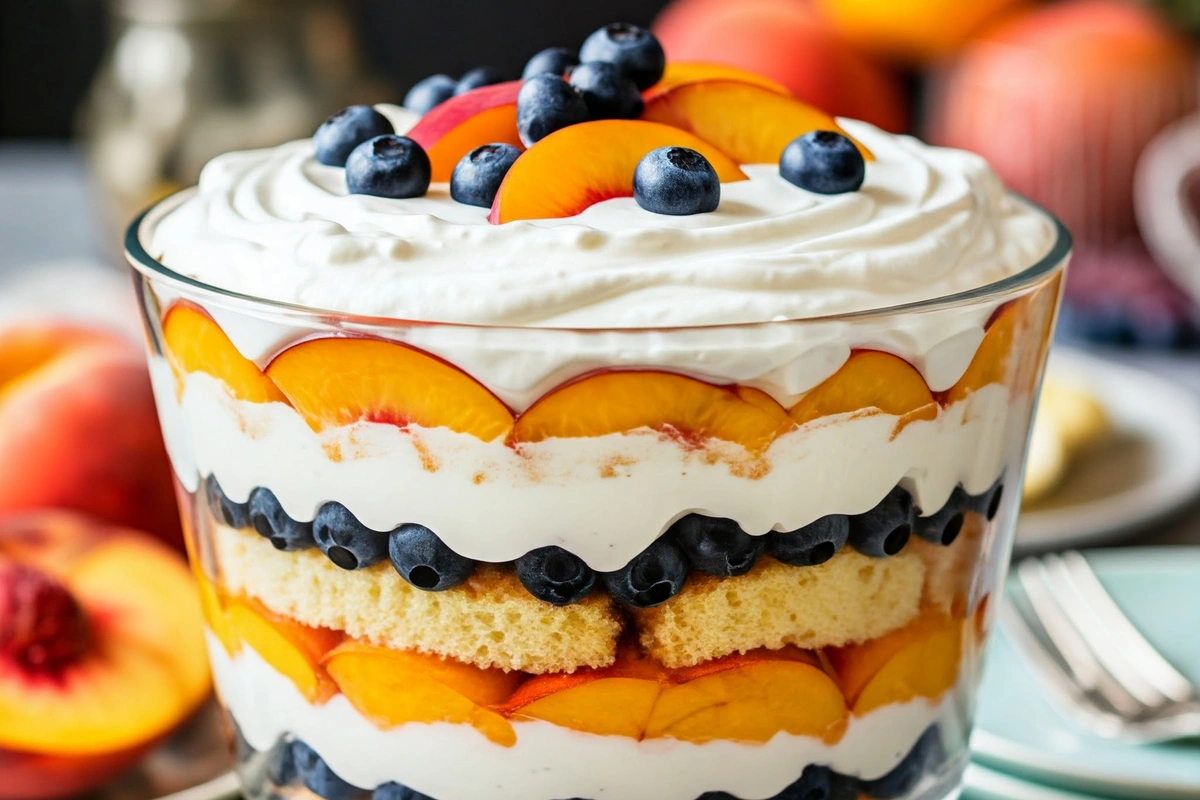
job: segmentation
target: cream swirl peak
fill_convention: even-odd
[[[716,212],[676,217],[645,212],[632,198],[607,199],[572,217],[489,225],[486,209],[453,202],[446,184],[434,184],[424,198],[390,199],[347,194],[341,169],[316,163],[310,140],[221,156],[205,167],[198,190],[151,231],[151,250],[166,266],[211,285],[267,299],[341,312],[408,319],[494,325],[599,328],[678,326],[758,322],[860,311],[939,297],[990,284],[1032,265],[1050,249],[1055,232],[1046,216],[1010,196],[983,160],[965,152],[934,147],[851,120],[844,127],[875,154],[861,191],[827,196],[805,191],[780,178],[777,165],[747,165],[749,180],[724,184]],[[403,130],[405,111],[380,107]]]

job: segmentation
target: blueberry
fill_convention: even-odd
[[[404,107],[420,114],[425,114],[455,94],[458,82],[446,74],[436,74],[423,79],[412,86],[406,95],[403,102]]]
[[[560,77],[552,74],[541,74],[526,80],[519,90],[517,100],[517,127],[521,140],[528,147],[555,131],[568,126],[584,122],[589,119],[587,106],[581,94],[572,86]]]
[[[865,176],[865,162],[861,153],[851,140],[841,134],[830,131],[813,131],[794,140],[785,148],[781,156],[779,169],[782,177],[798,187],[816,193],[832,195],[856,191],[862,186]]]
[[[388,782],[377,787],[372,794],[372,800],[431,800],[431,798],[396,782]]]
[[[762,555],[766,546],[766,536],[753,536],[744,532],[736,522],[730,519],[710,517],[698,514],[689,514],[672,525],[668,533],[684,552],[691,566],[707,574],[722,578],[743,575],[751,570]]]
[[[298,777],[293,748],[293,742],[281,739],[266,753],[264,765],[264,773],[267,779],[275,786],[286,786],[292,784]]]
[[[481,87],[497,84],[506,80],[506,76],[498,69],[488,66],[479,66],[468,71],[460,78],[454,91],[454,95],[460,95]]]
[[[816,566],[832,559],[847,542],[849,534],[849,519],[843,515],[828,515],[794,531],[767,534],[767,548],[770,555],[781,562],[793,566]]]
[[[642,95],[632,80],[617,65],[607,62],[598,61],[584,63],[571,70],[567,81],[582,94],[591,119],[636,119],[642,112],[644,105]]]
[[[393,565],[402,578],[415,587],[427,591],[444,591],[455,587],[467,580],[475,569],[477,563],[454,552],[434,533],[423,526],[409,523],[401,526],[390,533],[388,543],[388,552]]]
[[[573,67],[579,64],[579,60],[577,52],[565,47],[551,47],[538,52],[525,65],[521,79],[526,80],[536,75],[547,73],[561,77],[565,75]]]
[[[249,518],[251,524],[259,534],[268,539],[277,550],[292,551],[301,550],[315,546],[312,522],[296,522],[284,510],[275,495],[268,488],[258,487],[251,492],[249,504]]]
[[[250,526],[248,503],[238,503],[231,500],[225,494],[214,476],[210,475],[205,482],[205,497],[210,512],[217,521],[228,527],[242,529]]]
[[[511,144],[496,143],[483,145],[464,155],[453,171],[450,183],[451,196],[456,202],[490,208],[505,176],[522,152]]]
[[[915,513],[910,494],[898,485],[872,510],[849,518],[849,543],[862,554],[877,558],[888,557],[900,552],[906,545],[912,532]]]
[[[299,777],[304,786],[325,800],[365,800],[371,796],[371,791],[350,784],[333,772],[314,750],[303,742],[297,740],[291,745]]]
[[[634,197],[639,206],[648,211],[666,215],[688,215],[713,211],[718,207],[720,199],[720,181],[712,166],[704,156],[693,150],[682,147],[664,147],[652,151],[642,158],[635,171],[633,182]]]
[[[809,765],[804,770],[800,778],[771,800],[857,800],[859,795],[857,781],[833,771],[827,767],[818,765]]]
[[[649,608],[660,604],[675,596],[682,588],[687,578],[688,568],[687,560],[682,551],[669,537],[662,536],[620,570],[603,574],[604,583],[610,595],[619,601],[638,608]]]
[[[914,532],[923,539],[942,546],[949,546],[956,540],[962,529],[964,521],[964,515],[970,505],[970,498],[960,485],[955,488],[942,508],[930,516],[917,516],[914,523]]]
[[[565,606],[583,599],[592,591],[596,582],[596,573],[580,558],[557,546],[547,546],[531,551],[515,561],[516,574],[523,585],[531,594],[539,599],[557,606]]]
[[[968,503],[971,510],[984,516],[989,521],[993,521],[999,512],[1004,492],[1003,478],[999,478],[990,488],[980,495],[968,496]]]
[[[874,780],[859,782],[861,791],[869,797],[884,800],[906,796],[915,788],[926,774],[940,767],[946,756],[945,750],[939,729],[934,725],[927,729],[918,740],[909,753],[899,765],[882,777]]]
[[[431,179],[431,164],[427,155],[420,145],[407,137],[392,134],[378,136],[363,143],[354,149],[346,161],[346,181],[350,193],[390,198],[406,198],[423,196],[427,190]]]
[[[313,523],[313,534],[316,544],[334,564],[343,569],[352,570],[368,567],[382,560],[387,556],[388,534],[376,531],[366,527],[342,504],[335,502],[327,502],[320,507]]]
[[[318,128],[313,137],[316,160],[324,165],[344,167],[351,152],[362,143],[378,136],[393,133],[394,128],[387,118],[369,105],[353,105],[339,111],[331,116]]]
[[[640,90],[646,89],[658,82],[664,73],[666,60],[664,51],[657,38],[646,29],[628,23],[614,23],[597,30],[586,39],[580,51],[580,61],[606,61],[616,64],[631,78]]]

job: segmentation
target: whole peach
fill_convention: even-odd
[[[135,343],[103,332],[58,324],[46,324],[0,329],[0,512],[56,507],[86,512],[112,523],[147,531],[180,548],[182,543],[174,489],[143,354]]]

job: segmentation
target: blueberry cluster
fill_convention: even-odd
[[[1002,479],[982,494],[970,495],[959,485],[939,511],[923,516],[907,490],[897,485],[872,510],[856,515],[830,514],[794,531],[750,535],[731,519],[691,513],[678,520],[660,537],[619,570],[599,574],[577,556],[556,545],[534,549],[512,563],[516,576],[532,596],[559,607],[581,601],[601,583],[612,598],[637,609],[658,606],[680,593],[692,570],[723,579],[747,574],[765,554],[789,566],[812,567],[829,561],[847,544],[863,555],[883,559],[901,552],[914,534],[932,543],[949,547],[957,538],[969,511],[993,520],[999,510],[1004,489]],[[423,591],[443,591],[463,584],[475,570],[477,563],[453,551],[428,527],[409,522],[385,533],[366,527],[342,503],[324,502],[311,523],[292,520],[269,489],[254,488],[245,504],[231,501],[213,477],[208,477],[203,488],[212,517],[232,528],[252,527],[278,549],[289,552],[317,546],[335,565],[348,570],[366,568],[387,558],[405,581]]]
[[[369,790],[354,786],[336,774],[312,748],[300,740],[285,738],[264,754],[255,752],[235,728],[240,772],[252,795],[299,784],[325,800],[435,800],[398,783],[388,782]],[[770,800],[854,800],[861,797],[890,800],[909,794],[928,776],[934,775],[944,767],[948,756],[940,731],[936,725],[926,730],[900,764],[884,776],[873,780],[863,780],[840,774],[824,766],[810,765],[805,768],[800,778]],[[739,800],[736,796],[725,792],[707,792],[696,800]]]

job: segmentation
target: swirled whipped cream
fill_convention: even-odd
[[[982,158],[965,152],[934,147],[857,122],[843,121],[845,128],[874,152],[861,191],[831,197],[810,193],[780,178],[777,165],[746,165],[747,181],[724,184],[719,208],[713,213],[675,217],[646,212],[631,198],[610,199],[569,218],[488,224],[486,209],[453,202],[447,184],[433,184],[425,197],[399,200],[347,194],[342,169],[316,163],[310,140],[218,157],[204,169],[196,193],[163,218],[152,232],[149,250],[169,268],[211,285],[262,298],[341,312],[419,320],[493,325],[616,328],[761,322],[867,310],[939,297],[989,284],[1029,267],[1050,250],[1055,231],[1045,215],[1010,196]],[[402,131],[412,124],[403,110],[381,105]]]

